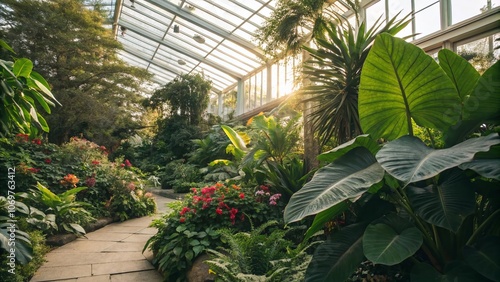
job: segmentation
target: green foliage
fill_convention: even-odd
[[[41,2],[34,0],[20,1],[2,0],[2,8],[0,14],[4,24],[0,30],[0,37],[8,41],[20,57],[25,57],[36,63],[36,70],[50,82],[52,93],[63,106],[54,108],[51,115],[47,117],[47,122],[50,126],[49,141],[59,144],[68,141],[69,137],[82,135],[108,147],[114,146],[122,139],[132,134],[140,127],[137,118],[142,110],[140,106],[142,83],[151,76],[141,68],[128,66],[118,58],[118,53],[121,48],[119,42],[114,39],[112,32],[103,25],[103,6],[96,5],[93,10],[85,7],[83,2],[72,0],[54,0]]]
[[[25,58],[14,58],[14,61],[0,59],[0,133],[0,137],[4,137],[15,132],[19,132],[36,136],[40,130],[48,132],[49,128],[46,121],[37,109],[42,108],[46,113],[51,114],[50,106],[54,106],[57,101],[51,92],[49,85],[42,76],[33,70],[33,62]],[[0,51],[3,49],[15,53],[5,41],[0,40]]]
[[[260,224],[272,219],[277,219],[281,217],[279,206],[269,204],[254,196],[253,191],[234,185],[228,186],[218,183],[212,186],[199,189],[192,188],[191,193],[186,196],[182,204],[176,204],[170,214],[165,215],[161,221],[156,221],[155,226],[160,230],[148,242],[145,248],[149,247],[155,255],[153,262],[160,270],[165,273],[168,280],[176,281],[184,279],[185,275],[195,258],[209,248],[214,248],[221,245],[220,236],[217,231],[223,228],[228,228],[232,230],[250,230],[250,221],[254,224]]]
[[[202,176],[197,166],[192,164],[187,163],[181,159],[179,160],[175,160],[166,165],[158,174],[158,175],[161,180],[161,184],[163,189],[172,189],[178,193],[184,193],[189,192],[190,188],[198,186],[195,184],[202,182]]]
[[[178,76],[173,80],[165,85],[163,88],[156,90],[150,98],[144,101],[144,106],[159,110],[165,116],[179,116],[190,125],[199,125],[202,119],[202,115],[208,105],[209,99],[209,94],[211,87],[211,82],[201,74],[197,73],[198,74],[186,74]]]
[[[203,139],[195,139],[191,141],[195,144],[195,148],[189,155],[189,162],[193,164],[199,165],[201,167],[205,166],[214,160],[219,159],[230,159],[230,155],[226,153],[226,148],[229,143],[220,125],[214,125],[206,135]]]
[[[15,274],[9,273],[7,271],[8,269],[4,267],[0,269],[0,276],[2,279],[2,281],[9,282],[20,282],[29,281],[33,276],[37,270],[45,261],[44,256],[51,250],[45,243],[45,235],[40,231],[36,230],[27,232],[29,236],[33,249],[33,256],[31,260],[26,264],[17,264],[15,270]],[[0,262],[3,265],[7,265],[8,262],[4,259],[7,255],[0,251],[0,254],[3,259]]]
[[[81,202],[75,201],[77,193],[87,188],[85,187],[80,187],[71,189],[63,193],[57,195],[39,183],[36,186],[37,190],[33,189],[26,193],[19,194],[19,197],[23,198],[33,206],[43,211],[47,214],[54,214],[57,227],[57,231],[73,233],[79,236],[83,235],[86,233],[82,225],[84,226],[94,220],[89,212],[85,208],[88,204]]]
[[[8,263],[16,264],[17,261],[21,264],[27,264],[32,259],[33,253],[33,249],[29,234],[19,229],[16,219],[10,215],[27,214],[27,206],[19,202],[14,194],[9,193],[7,197],[0,196],[0,254],[2,254],[2,258],[6,258],[8,252],[11,256],[10,250],[15,249],[13,262],[10,257]],[[14,235],[15,241],[10,240],[13,233]]]
[[[289,117],[279,117],[271,115],[267,117],[263,113],[253,117],[247,123],[248,127],[246,132],[241,132],[229,126],[225,125],[221,126],[231,142],[226,151],[231,152],[236,160],[241,160],[239,168],[239,175],[233,178],[249,182],[255,181],[259,184],[265,184],[270,185],[272,189],[280,193],[287,199],[303,185],[309,176],[300,157],[299,134],[301,128],[299,124],[300,119],[300,115],[296,113]],[[219,164],[223,160],[218,160]],[[230,177],[230,172],[226,174]]]
[[[346,142],[363,132],[358,114],[358,92],[362,68],[377,35],[383,33],[396,34],[409,23],[408,17],[398,20],[394,17],[384,24],[381,18],[369,29],[364,21],[360,21],[357,15],[359,9],[353,4],[356,21],[353,25],[341,15],[335,14],[334,20],[323,23],[324,33],[316,36],[316,48],[303,47],[312,57],[306,63],[304,73],[311,82],[304,90],[304,102],[312,102],[312,111],[310,115],[313,128],[318,135],[321,145],[325,145],[330,139],[334,139],[336,145]]]
[[[499,228],[494,223],[500,214],[498,202],[499,158],[498,149],[500,138],[497,132],[485,131],[484,128],[498,128],[498,113],[492,110],[498,105],[498,73],[500,62],[494,65],[479,77],[472,71],[457,72],[456,65],[468,71],[458,55],[446,50],[440,51],[440,66],[415,46],[385,34],[378,36],[363,68],[359,98],[361,123],[368,134],[346,143],[323,155],[324,160],[333,162],[316,172],[312,180],[291,198],[284,215],[286,222],[297,221],[309,215],[317,215],[313,230],[317,230],[325,214],[334,216],[352,208],[357,215],[356,224],[343,228],[317,249],[307,273],[307,281],[344,281],[366,257],[373,263],[390,266],[402,263],[411,257],[415,263],[411,272],[412,281],[450,281],[459,277],[468,277],[473,281],[497,279],[495,267],[485,267],[488,261],[495,260],[494,250],[499,248]],[[430,130],[441,130],[443,139],[430,144],[445,144],[443,149],[431,148],[414,136],[413,122]],[[374,199],[386,200],[387,210],[379,204],[368,218],[356,208],[364,206],[366,211]],[[472,98],[481,101],[481,106],[471,109],[466,103]],[[375,141],[381,137],[390,140],[379,149]],[[457,133],[459,128],[476,134]],[[391,68],[382,67],[392,61]],[[387,74],[381,76],[381,66]],[[356,251],[349,249],[357,245]],[[459,106],[460,99],[464,106]]]
[[[277,221],[269,221],[248,232],[239,232],[234,234],[232,230],[224,229],[220,231],[221,239],[227,247],[220,247],[219,250],[207,250],[213,257],[209,260],[205,262],[216,275],[216,279],[222,281],[302,281],[304,278],[304,272],[311,258],[306,252],[307,247],[302,245],[295,248],[294,243],[286,238],[288,230],[284,230],[280,228],[265,232],[269,227],[277,225]]]

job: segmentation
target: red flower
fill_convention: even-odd
[[[23,142],[28,142],[29,140],[29,135],[20,133],[16,135],[16,140],[18,143]]]
[[[183,208],[180,213],[181,217],[182,216],[186,213],[190,211],[190,208],[186,207],[183,207]]]
[[[93,160],[92,163],[92,165],[96,165],[96,166],[100,164],[100,162],[96,160]]]
[[[123,164],[120,164],[120,167],[125,167],[125,164],[121,163]]]
[[[183,217],[181,217],[179,221],[181,222],[179,223],[183,223],[187,220]]]
[[[240,193],[239,196],[240,199],[244,199],[245,198],[245,194],[244,193]]]
[[[29,168],[28,171],[32,173],[38,173],[40,170],[41,169],[35,168]]]
[[[218,215],[222,215],[223,212],[222,209],[218,208],[217,207],[216,212]]]
[[[34,139],[32,141],[33,144],[40,145],[42,144],[42,141],[38,138]]]
[[[47,164],[51,164],[52,160],[49,158],[47,158],[47,160],[46,158],[44,162]]]
[[[127,167],[131,167],[132,166],[131,162],[127,159],[124,161],[124,165]]]

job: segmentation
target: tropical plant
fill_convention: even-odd
[[[272,188],[281,193],[288,199],[293,193],[302,187],[302,185],[307,179],[309,175],[305,168],[301,159],[299,159],[299,146],[298,146],[300,126],[299,125],[300,115],[297,114],[287,119],[282,119],[272,116],[266,117],[263,113],[251,118],[248,122],[249,128],[248,133],[241,133],[226,125],[221,126],[224,131],[231,142],[226,151],[231,152],[237,160],[241,160],[240,170],[242,171],[243,179],[251,179],[258,182],[256,184],[272,184]]]
[[[287,233],[293,229],[284,230],[280,228],[275,229],[271,232],[265,230],[279,223],[276,221],[269,221],[248,232],[243,232],[233,233],[232,230],[224,229],[220,231],[221,239],[227,247],[221,247],[217,250],[209,249],[208,252],[212,257],[211,259],[203,262],[210,266],[210,270],[215,274],[217,280],[231,282],[242,281],[302,281],[308,264],[312,258],[306,251],[308,246],[305,245],[295,246],[293,242],[286,238]]]
[[[36,190],[32,189],[28,192],[18,193],[19,197],[23,198],[30,202],[30,204],[48,214],[53,214],[57,225],[57,231],[73,233],[80,236],[86,234],[83,226],[95,220],[85,208],[89,204],[81,202],[75,201],[77,193],[88,188],[84,187],[79,187],[70,189],[63,193],[57,195],[47,188],[39,183],[37,183]]]
[[[500,138],[494,130],[498,130],[500,101],[499,82],[500,63],[495,63],[481,77],[470,64],[449,50],[439,51],[439,64],[417,47],[385,33],[377,37],[362,70],[359,100],[360,125],[366,133],[320,156],[330,164],[318,170],[313,179],[291,198],[284,215],[286,222],[293,222],[310,215],[317,215],[307,235],[322,229],[323,223],[354,205],[369,205],[371,201],[386,200],[389,208],[372,209],[372,216],[361,218],[355,223],[343,228],[318,248],[306,273],[306,281],[344,281],[365,258],[376,264],[396,265],[412,257],[414,264],[411,274],[411,281],[482,281],[488,279],[500,281],[498,265],[500,244],[498,221],[500,210],[497,187],[500,180],[498,149]],[[428,147],[414,135],[413,125],[444,131],[445,148]],[[381,149],[376,140],[389,140]]]
[[[358,92],[362,66],[377,35],[385,32],[395,35],[407,25],[411,19],[405,18],[397,20],[397,16],[384,23],[380,18],[369,28],[366,23],[358,17],[358,7],[353,3],[352,7],[355,15],[353,24],[341,15],[335,14],[333,20],[323,23],[324,34],[318,34],[315,39],[316,47],[303,47],[309,54],[311,58],[305,63],[303,72],[310,82],[304,90],[303,102],[311,102],[312,108],[309,116],[314,130],[318,134],[320,143],[324,145],[333,138],[337,145],[345,142],[362,133],[358,113]]]
[[[0,252],[3,258],[8,257],[8,265],[12,265],[15,267],[9,267],[15,269],[16,261],[22,264],[27,264],[32,259],[33,253],[32,245],[30,240],[30,236],[25,232],[18,228],[17,221],[13,216],[21,214],[25,214],[29,213],[28,207],[21,202],[17,201],[14,194],[9,193],[7,197],[0,196]]]
[[[39,112],[40,108],[50,115],[51,111],[50,106],[54,106],[58,102],[50,91],[50,86],[42,76],[33,70],[33,62],[25,58],[17,58],[11,61],[0,59],[0,137],[4,137],[8,135],[12,132],[19,132],[35,136],[41,131],[48,132],[49,128],[46,121]],[[11,47],[4,41],[0,39],[0,51],[3,49],[15,54]]]

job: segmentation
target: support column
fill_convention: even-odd
[[[244,82],[242,79],[238,79],[237,91],[236,106],[236,111],[235,115],[237,116],[243,114],[244,112],[245,99],[244,90]]]
[[[311,121],[310,116],[313,110],[314,102],[306,102],[302,103],[303,107],[303,122],[304,144],[304,160],[306,168],[309,171],[319,166],[319,162],[317,159],[317,157],[320,152],[320,148],[318,139],[315,135]],[[308,52],[302,50],[302,62],[306,62],[310,57]],[[303,87],[307,87],[310,83],[309,79],[304,76],[303,81]],[[303,99],[310,98],[304,95],[303,94]]]

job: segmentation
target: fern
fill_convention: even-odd
[[[225,242],[227,247],[221,247],[217,250],[209,249],[208,253],[212,255],[212,259],[205,262],[216,275],[218,281],[242,282],[279,281],[298,281],[303,280],[305,271],[312,257],[306,251],[313,244],[305,245],[300,245],[296,248],[292,248],[294,242],[284,239],[287,233],[294,229],[290,229],[284,230],[279,228],[275,229],[269,234],[264,232],[270,227],[278,225],[278,221],[270,221],[249,232],[241,232],[234,234],[229,230],[220,230],[221,240]]]

